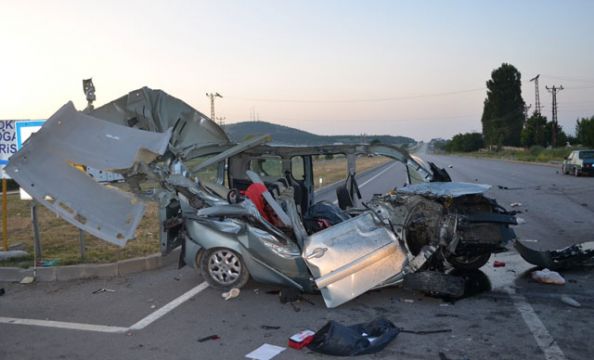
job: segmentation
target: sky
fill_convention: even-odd
[[[79,110],[86,106],[81,80],[92,76],[95,86],[98,106],[143,86],[162,90],[188,103],[206,115],[210,115],[210,104],[206,92],[219,92],[224,98],[216,98],[216,115],[228,123],[257,119],[293,127],[319,134],[384,134],[409,136],[419,140],[450,137],[461,132],[480,131],[483,102],[486,96],[485,84],[493,70],[505,62],[514,65],[522,73],[522,93],[526,104],[534,104],[534,83],[528,80],[540,73],[540,97],[544,115],[551,117],[551,96],[544,86],[563,85],[565,89],[558,94],[559,123],[569,134],[574,132],[576,118],[594,116],[594,1],[515,0],[511,1],[348,1],[344,0],[306,1],[225,0],[209,1],[110,1],[14,1],[0,0],[0,119],[46,119],[65,103],[72,100]]]

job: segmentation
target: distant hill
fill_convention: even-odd
[[[248,121],[231,124],[225,126],[225,130],[231,139],[236,142],[240,141],[252,136],[267,134],[272,135],[272,142],[276,144],[299,145],[314,145],[340,143],[361,143],[363,140],[360,135],[336,135],[328,136],[318,135],[297,129],[285,126],[262,121]],[[400,145],[413,143],[417,142],[414,139],[402,136],[380,135],[366,135],[365,140],[367,142],[378,140],[383,143]]]

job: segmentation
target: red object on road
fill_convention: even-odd
[[[505,262],[496,260],[495,262],[494,260],[493,266],[496,267],[505,267],[506,265],[506,263]]]
[[[311,343],[315,334],[315,332],[310,330],[305,330],[291,336],[288,341],[288,346],[295,349],[301,349]]]

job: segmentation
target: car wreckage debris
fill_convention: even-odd
[[[539,243],[535,240],[521,240],[517,239],[514,243],[515,248],[524,260],[531,264],[550,269],[568,269],[594,264],[594,240],[572,245],[555,250],[540,250],[533,248],[532,244]]]
[[[115,245],[123,246],[134,237],[148,200],[159,204],[161,254],[166,255],[181,246],[179,266],[189,265],[198,270],[210,286],[228,293],[226,299],[236,296],[249,279],[292,288],[305,293],[320,292],[327,307],[334,308],[370,290],[401,284],[406,274],[419,274],[418,278],[409,277],[408,282],[425,292],[455,297],[463,293],[464,280],[438,275],[448,264],[457,269],[477,269],[486,264],[491,254],[502,251],[515,234],[510,227],[518,223],[516,216],[485,195],[491,185],[452,182],[448,172],[397,146],[389,144],[332,144],[312,146],[286,146],[266,144],[271,138],[265,135],[234,144],[222,128],[206,116],[182,101],[161,91],[143,87],[96,108],[77,111],[72,102],[67,103],[45,122],[44,126],[12,158],[5,170],[36,200],[79,228]],[[362,200],[356,180],[357,156],[384,156],[404,166],[408,183],[386,194]],[[313,158],[340,154],[346,156],[345,181],[336,188],[337,204],[315,202]],[[99,184],[87,174],[76,169],[73,164],[119,173],[127,187],[123,189]],[[302,180],[296,182],[291,163],[296,156],[303,159]],[[278,159],[279,174],[271,174],[262,166],[271,156]],[[204,180],[199,172],[208,170],[214,179]],[[296,311],[301,310],[289,301]]]

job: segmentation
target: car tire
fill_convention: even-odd
[[[567,175],[569,174],[569,172],[566,166],[564,165],[562,165],[562,170],[561,168],[562,174]]]
[[[226,291],[235,288],[241,288],[249,281],[249,273],[241,256],[236,252],[227,248],[212,248],[202,252],[197,259],[199,263],[200,269],[203,276],[210,286],[216,289]]]
[[[476,270],[485,265],[488,261],[491,255],[490,253],[473,256],[458,256],[450,255],[446,256],[446,261],[456,269],[463,270]]]

